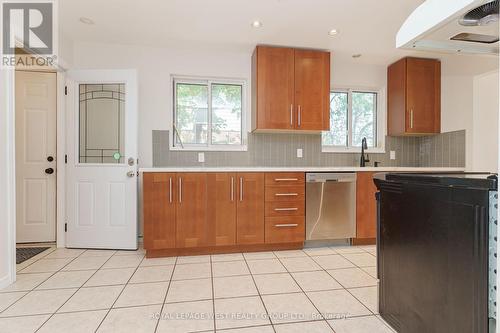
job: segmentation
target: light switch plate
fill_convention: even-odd
[[[203,152],[199,152],[198,155],[198,162],[203,163],[205,162],[205,157]]]
[[[396,152],[394,151],[390,151],[390,158],[391,160],[395,160],[396,158]]]
[[[303,149],[299,148],[297,150],[297,158],[302,158],[303,156]]]

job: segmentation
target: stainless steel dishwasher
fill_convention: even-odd
[[[356,173],[306,173],[306,240],[346,240],[356,237]]]

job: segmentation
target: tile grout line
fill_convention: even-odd
[[[297,257],[293,256],[283,258],[276,256],[273,252],[274,258],[256,258],[248,259],[242,254],[243,259],[250,274],[239,274],[235,276],[245,276],[249,275],[251,276],[259,296],[265,309],[269,317],[268,311],[262,299],[262,295],[257,287],[255,282],[254,275],[251,271],[248,264],[247,260],[253,261],[256,260],[262,260],[277,259],[282,265],[282,259],[293,258],[303,258],[307,257],[313,260],[317,264],[313,257],[333,255],[337,254],[348,261],[353,263],[354,267],[360,269],[364,272],[368,274],[364,269],[373,266],[362,266],[357,265],[351,261],[342,254],[332,249],[333,253],[320,255],[322,254],[311,255],[305,251],[301,251],[306,255]],[[115,251],[101,266],[101,267],[97,269],[77,291],[82,288],[84,288],[83,285],[89,281],[94,275],[97,271],[119,269],[123,269],[122,267],[103,269],[102,267],[113,257],[119,257],[123,255],[116,255],[118,252]],[[57,271],[56,271],[41,282],[35,287],[30,290],[27,294],[28,294],[49,279],[55,274],[59,272],[76,259],[81,256],[87,251],[84,251],[75,257],[71,260],[65,265]],[[220,261],[214,261],[213,262],[211,255],[209,261],[211,268],[212,294],[213,307],[215,316],[215,303],[214,283],[213,268],[213,264]],[[131,279],[135,273],[141,266],[142,262],[143,262],[145,258],[143,255],[141,262],[135,269],[129,280],[125,285],[120,294],[113,304],[114,305],[120,296],[127,285],[135,283],[130,283]],[[173,276],[175,270],[175,266],[178,258],[176,258],[169,282],[165,296],[164,301],[162,304],[162,310],[166,303],[166,298]],[[308,297],[304,290],[302,288],[296,281],[291,272],[285,266],[285,270],[292,278],[297,284],[304,294]],[[83,312],[102,311],[98,309],[91,309],[93,310],[73,311],[67,313],[78,312]],[[376,257],[366,249],[360,247],[361,253],[367,253],[372,256]],[[219,262],[223,263],[230,262],[238,262],[243,260],[223,260]],[[341,288],[331,289],[327,290],[335,290],[344,289],[350,293],[348,289],[341,284],[340,283]],[[74,293],[62,306],[47,319],[42,326],[74,295]],[[328,273],[325,269],[320,266],[322,268],[316,271],[324,271],[336,281],[336,279]],[[291,324],[296,322],[289,322],[274,324],[271,321],[271,325]],[[171,265],[154,265],[150,266],[143,266],[146,267],[152,267],[173,266]],[[375,286],[359,286],[351,288],[352,289],[371,287],[377,287]],[[148,281],[146,282],[140,282],[134,284],[142,284],[153,283],[157,281]],[[69,289],[73,288],[56,288],[54,289],[41,289],[44,290],[52,290]],[[219,299],[241,298],[241,296],[236,297],[225,297]],[[351,316],[351,318],[356,317],[367,317],[372,315],[363,315],[359,316]],[[264,274],[283,274],[283,272],[276,272],[274,273],[261,273]],[[139,305],[122,307],[119,308],[140,307]],[[105,316],[101,322],[100,326],[111,310],[111,308]],[[288,294],[286,293],[278,293],[274,294],[268,294],[271,295],[277,295]],[[270,324],[266,324],[264,325],[254,325],[249,327],[265,326]],[[363,305],[365,304],[351,294],[351,295]],[[377,319],[387,326],[387,324],[377,317]],[[194,280],[192,279],[182,279],[179,281],[186,280]],[[225,277],[231,277],[235,275],[222,276]],[[306,270],[305,272],[311,272],[315,271]],[[34,273],[22,273],[25,274],[36,274]],[[197,264],[187,262],[186,264]],[[46,257],[39,258],[37,261],[42,259]],[[326,320],[322,315],[323,319],[319,321]],[[46,254],[47,256],[54,251]],[[53,258],[56,259],[65,259],[63,258]],[[182,301],[180,302],[173,302],[176,303],[183,303]],[[246,297],[255,297],[253,295]],[[316,309],[317,310],[316,306],[311,302]],[[215,325],[215,317],[214,318],[214,327]],[[304,322],[305,321],[300,321],[296,323]],[[87,271],[85,270],[77,270],[80,271]],[[23,317],[21,316],[13,316],[16,317]],[[319,320],[312,320],[316,322]],[[368,310],[373,313],[369,308]],[[260,273],[255,275],[261,275]],[[318,313],[322,314],[318,310]],[[158,328],[158,322],[157,325]]]
[[[163,302],[161,305],[157,323],[156,323],[154,332],[156,333],[158,329],[159,324],[162,319],[162,314],[166,304],[167,304],[166,301],[172,282],[173,275],[175,271],[178,259],[177,255],[175,258],[175,259],[171,274],[170,275],[170,279],[168,282],[168,284],[166,292],[164,297]]]
[[[212,257],[210,254],[210,263],[211,281],[212,295],[212,299],[213,319],[213,327],[214,333],[217,332],[216,323],[216,319],[215,300],[214,279],[213,266],[213,264]]]
[[[82,289],[84,284],[88,282],[99,270],[103,265],[112,258],[114,254],[113,254],[97,269],[95,271],[82,285],[82,286],[78,287],[72,295],[65,301],[51,314],[50,314],[49,318],[42,323],[35,332],[35,333],[39,331],[59,310],[77,293],[80,289]],[[88,251],[87,249],[86,251],[82,252],[79,256],[74,259],[79,258],[84,253]],[[61,268],[58,272],[61,272],[63,268],[67,266],[66,264],[65,266]],[[67,288],[70,289],[74,289],[72,288]]]
[[[111,308],[107,309],[107,313],[104,316],[95,330],[96,333],[100,327],[111,311],[117,300],[118,300],[128,284],[136,272],[140,265],[144,260],[146,256],[144,254],[141,260],[127,281],[127,282],[123,287],[111,306],[109,307]],[[114,257],[117,252],[115,252],[103,265],[109,260],[113,257]]]
[[[262,296],[258,287],[255,281],[255,279],[251,270],[248,264],[246,257],[243,255],[245,263],[249,272],[253,282],[259,298],[266,312],[266,313],[269,323],[271,326],[274,332],[276,333],[276,330],[272,323],[271,319],[270,318],[269,312],[263,300]]]
[[[325,318],[324,314],[321,312],[303,289],[301,285],[297,282],[295,278],[285,265],[283,263],[279,257],[278,256],[278,260],[280,263],[285,269],[292,279],[308,300],[313,306],[321,317],[323,321],[325,321],[327,325],[331,328],[333,332],[335,332],[334,330]],[[318,264],[311,258],[303,250],[299,250],[306,254],[306,257],[312,260],[320,267],[323,268]],[[273,322],[273,328],[275,324]],[[315,320],[318,321],[322,321],[320,320]]]
[[[348,288],[346,287],[341,283],[325,269],[318,264],[323,270],[326,273],[338,283],[342,286],[343,289],[347,292],[353,297],[364,307],[371,313],[374,315],[376,315],[372,310],[367,307],[364,303],[348,290]],[[371,275],[366,272],[360,267],[358,266],[340,253],[339,254],[340,256],[350,262],[357,268],[361,270],[372,277],[373,278]],[[373,286],[361,286],[357,288],[362,288],[373,287]],[[378,289],[378,283],[374,286],[377,287]],[[328,323],[328,319],[327,321],[327,322],[330,327],[332,326]],[[311,257],[311,258],[314,262],[314,258]],[[305,254],[309,256],[307,253]]]
[[[35,290],[38,287],[52,277],[57,273],[61,271],[61,269],[65,267],[78,258],[83,252],[81,254],[75,257],[71,260],[65,265],[58,270],[53,272],[44,272],[47,273],[52,273],[52,274],[38,284],[33,288],[26,292],[26,294],[21,297],[4,309],[5,310],[0,311],[0,315],[6,311],[15,304]],[[43,259],[41,258],[36,261]],[[26,268],[29,266],[25,267]]]

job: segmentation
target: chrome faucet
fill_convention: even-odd
[[[365,158],[365,150],[369,149],[368,148],[366,136],[362,139],[361,148],[360,167],[365,167],[367,162],[370,162],[368,154],[367,153]]]

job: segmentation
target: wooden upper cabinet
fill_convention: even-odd
[[[257,46],[252,57],[252,129],[261,131],[290,130],[320,131],[329,129],[330,60],[330,52],[311,50],[303,50],[281,47]]]
[[[373,172],[357,172],[356,191],[356,239],[369,239],[376,238],[376,221],[377,217],[376,206],[376,201],[375,194],[377,190],[373,180]]]
[[[175,221],[176,217],[175,202],[176,200],[174,191],[176,184],[176,177],[174,173],[143,173],[143,194],[144,248],[150,250],[169,248],[174,248],[176,244],[176,225]]]
[[[254,85],[252,93],[254,98],[252,105],[256,110],[253,115],[255,118],[256,128],[264,130],[280,129],[282,130],[293,129],[295,125],[294,120],[294,50],[290,48],[258,46],[254,52],[252,60],[252,82]]]
[[[296,124],[296,128],[300,130],[329,130],[330,114],[330,101],[329,97],[330,91],[330,53],[326,52],[306,50],[295,50],[295,104],[297,115]]]
[[[264,173],[237,173],[237,244],[260,244],[264,243]]]
[[[398,136],[403,135],[416,135],[435,134],[440,133],[441,107],[441,69],[440,60],[419,58],[404,58],[389,66],[388,71],[388,135]]]
[[[210,230],[214,234],[209,236],[214,239],[215,246],[228,245],[236,245],[236,202],[237,198],[236,191],[236,173],[208,173],[208,187],[209,191],[208,202],[208,215]]]
[[[213,241],[210,236],[211,232],[207,217],[207,173],[177,173],[177,192],[176,215],[176,248],[193,247],[213,246]]]

